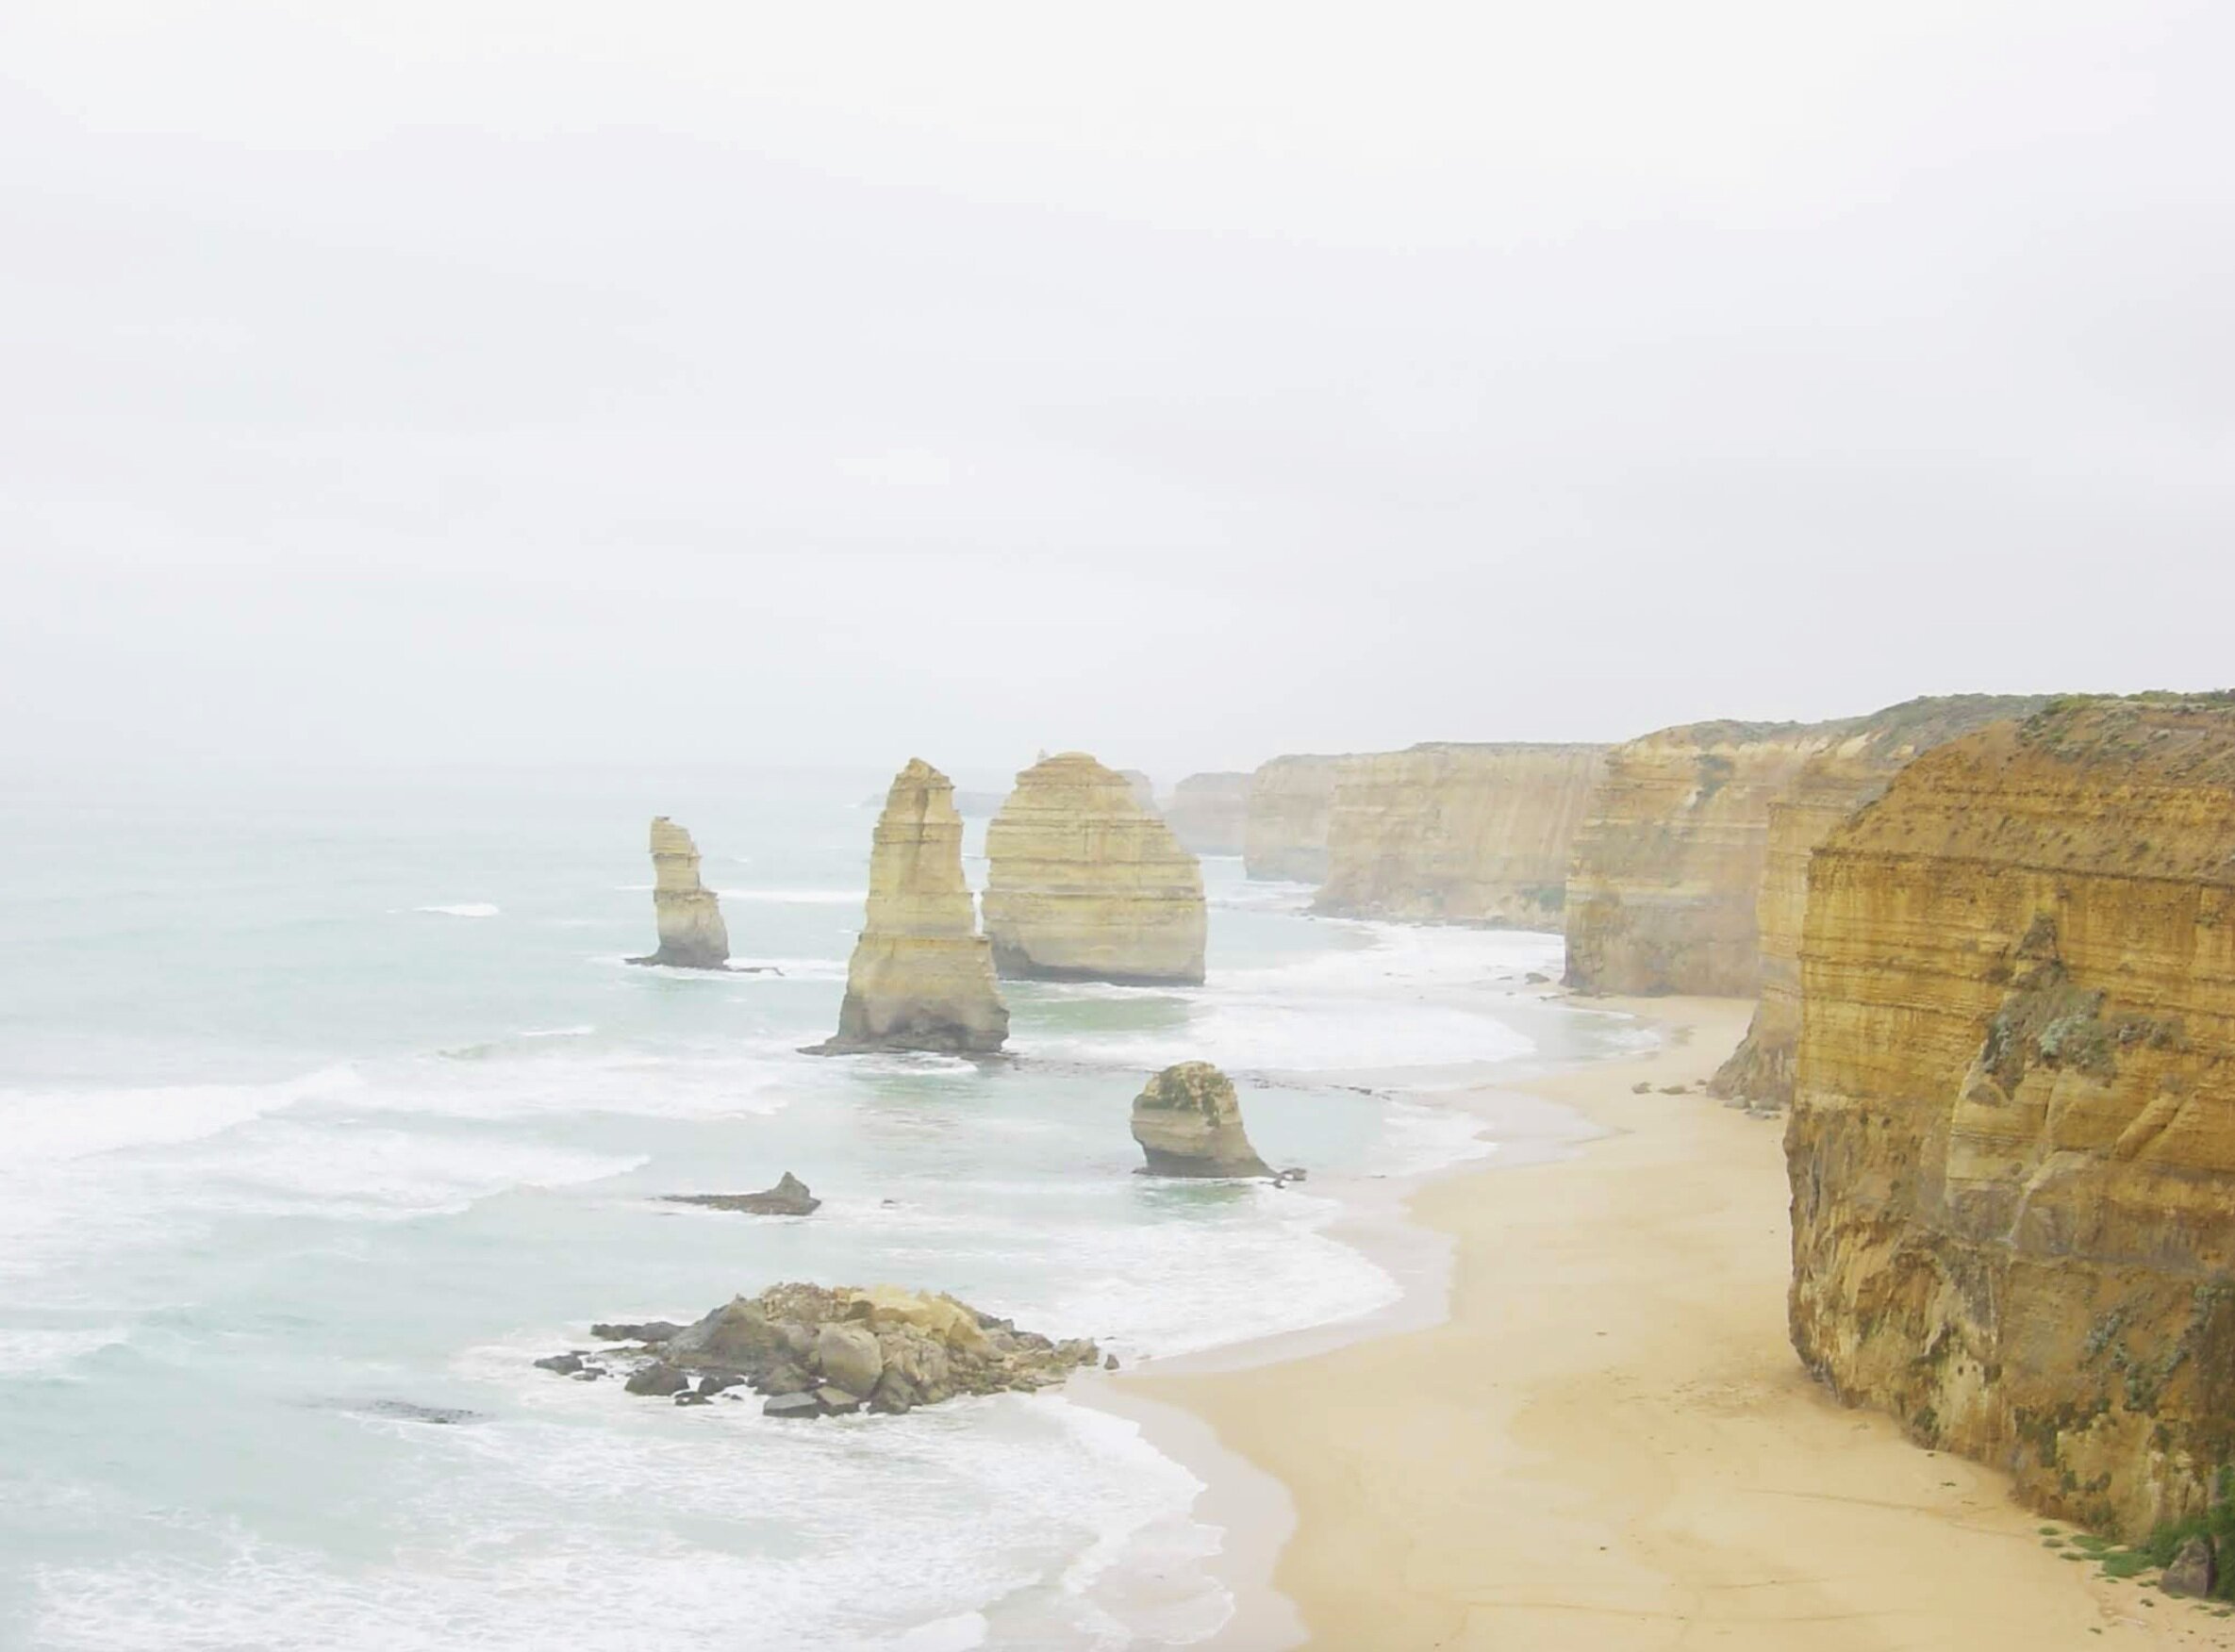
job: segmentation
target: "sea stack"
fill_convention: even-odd
[[[1000,1050],[1006,1035],[1009,1016],[998,994],[989,943],[978,933],[973,901],[961,867],[962,824],[948,777],[919,759],[912,759],[896,776],[874,831],[865,926],[852,955],[837,1032],[820,1053],[900,1049],[972,1054]]]
[[[1271,1172],[1248,1141],[1233,1084],[1217,1067],[1204,1061],[1177,1064],[1155,1075],[1134,1102],[1131,1129],[1147,1160],[1143,1174],[1207,1178],[1269,1176]]]
[[[1216,772],[1188,775],[1176,785],[1165,818],[1182,845],[1196,854],[1240,855],[1244,851],[1248,807],[1252,776],[1245,772]]]
[[[1811,865],[1799,962],[1801,1006],[1794,1101],[1785,1137],[1792,1198],[1791,1337],[1802,1360],[1845,1399],[1892,1412],[1917,1440],[2002,1467],[2032,1506],[2133,1538],[2209,1505],[2214,1473],[2235,1454],[2235,696],[2058,702],[2023,724],[1999,723],[1922,754],[1819,847]]]
[[[1252,774],[1245,821],[1245,871],[1248,878],[1319,884],[1327,875],[1330,817],[1341,767],[1352,759],[1335,756],[1297,754],[1276,757],[1260,766]]]
[[[701,856],[688,831],[665,817],[655,817],[650,827],[650,848],[655,873],[654,899],[658,944],[654,953],[629,959],[628,963],[712,969],[726,968],[729,942],[716,895],[703,886],[700,876]]]
[[[1588,810],[1603,768],[1606,747],[1588,744],[1430,743],[1400,752],[1353,757],[1339,768],[1327,825],[1327,874],[1312,910],[1328,915],[1546,930],[1560,929],[1572,839]]]
[[[985,922],[998,973],[1007,979],[1093,980],[1127,983],[1199,983],[1203,980],[1206,918],[1200,863],[1181,846],[1162,818],[1140,803],[1125,778],[1084,753],[1068,752],[1044,759],[1018,775],[1016,788],[987,830],[988,881],[984,900]]]

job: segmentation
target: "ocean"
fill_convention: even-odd
[[[1559,937],[1310,918],[1302,886],[1246,882],[1238,860],[1209,858],[1210,982],[1199,990],[1008,983],[1013,1061],[802,1055],[833,1029],[863,896],[881,772],[737,770],[32,777],[0,818],[0,1648],[436,1649],[656,1646],[681,1635],[731,1649],[1180,1646],[1213,1633],[1231,1611],[1195,1477],[1121,1418],[1056,1393],[963,1400],[902,1416],[781,1423],[746,1402],[686,1410],[535,1369],[537,1356],[586,1346],[592,1319],[690,1318],[783,1280],[939,1288],[1051,1336],[1093,1336],[1128,1366],[1377,1313],[1399,1295],[1389,1272],[1331,1233],[1351,1189],[1497,1154],[1459,1090],[1623,1045],[1624,1022],[1541,997],[1524,977],[1559,972]],[[1164,1183],[1136,1175],[1127,1109],[1151,1069],[1199,1056],[1236,1077],[1250,1134],[1268,1163],[1309,1168],[1305,1185]],[[646,820],[661,812],[691,827],[748,975],[628,967],[653,943]],[[663,1202],[663,1194],[757,1190],[791,1170],[826,1201],[811,1218],[756,1218]]]

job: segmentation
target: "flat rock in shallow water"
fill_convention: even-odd
[[[712,1209],[758,1214],[782,1215],[808,1215],[823,1201],[812,1196],[806,1185],[786,1170],[775,1185],[757,1193],[666,1196],[667,1200]]]
[[[461,1408],[430,1406],[392,1399],[379,1399],[363,1408],[376,1415],[439,1426],[457,1425],[480,1420],[480,1413]]]
[[[604,1322],[591,1325],[590,1333],[594,1339],[604,1342],[633,1342],[654,1343],[663,1342],[676,1334],[684,1328],[667,1320],[637,1323]]]

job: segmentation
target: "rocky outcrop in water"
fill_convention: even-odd
[[[1122,776],[1082,752],[1048,757],[1025,771],[987,832],[988,880],[982,905],[997,972],[1004,978],[1199,984],[1202,981],[1206,921],[1200,867],[1159,817],[1140,804]]]
[[[985,1054],[1000,1049],[1007,1034],[1008,1014],[996,986],[991,948],[978,933],[974,903],[961,867],[962,826],[946,775],[913,758],[894,780],[874,833],[866,920],[852,956],[837,1033],[818,1050],[826,1055],[885,1049]]]
[[[823,1202],[813,1196],[806,1185],[786,1170],[774,1186],[753,1194],[711,1194],[667,1196],[668,1201],[719,1210],[767,1215],[808,1215]]]
[[[1212,772],[1187,776],[1177,784],[1165,818],[1182,845],[1196,854],[1237,855],[1243,853],[1252,775],[1239,772]]]
[[[1994,722],[2030,716],[2045,702],[2038,697],[1961,696],[1917,699],[1856,720],[1846,734],[1802,767],[1788,789],[1769,804],[1763,879],[1757,900],[1761,1001],[1746,1039],[1711,1082],[1711,1093],[1760,1108],[1781,1108],[1791,1101],[1794,1057],[1799,1035],[1799,954],[1811,855],[1855,810],[1881,794],[1895,774],[1923,752]]]
[[[970,1308],[951,1296],[912,1292],[893,1285],[829,1288],[790,1282],[728,1302],[685,1329],[667,1324],[599,1327],[598,1330],[657,1332],[625,1349],[555,1356],[536,1364],[578,1379],[588,1372],[624,1371],[627,1391],[688,1405],[746,1390],[765,1397],[764,1411],[776,1416],[810,1418],[861,1411],[898,1413],[962,1396],[1034,1390],[1060,1383],[1075,1369],[1098,1363],[1101,1353],[1090,1340],[1052,1341]]]
[[[1271,1176],[1271,1172],[1247,1139],[1234,1085],[1218,1068],[1207,1062],[1196,1061],[1171,1066],[1153,1077],[1133,1104],[1131,1129],[1146,1158],[1145,1174],[1201,1178]]]
[[[1568,985],[1591,992],[1751,997],[1760,978],[1757,909],[1767,851],[1769,811],[1808,763],[1846,736],[1854,725],[1725,722],[1673,727],[1613,748],[1586,818],[1576,834],[1564,903]]]
[[[1399,752],[1353,757],[1340,767],[1329,818],[1327,871],[1313,910],[1332,915],[1546,929],[1561,927],[1571,845],[1600,777],[1606,748],[1593,745],[1432,743]]]
[[[728,937],[716,895],[703,886],[700,876],[700,855],[688,832],[667,818],[656,817],[650,828],[650,847],[655,872],[654,898],[658,946],[654,953],[627,960],[633,964],[719,969],[727,967]]]
[[[1259,767],[1252,776],[1245,823],[1245,872],[1250,878],[1319,884],[1327,874],[1330,818],[1340,767],[1350,759],[1338,756],[1299,754],[1277,757]]]
[[[2235,698],[2058,702],[2023,725],[1996,725],[1926,752],[1832,834],[1812,860],[1800,956],[1801,1026],[1786,1147],[1793,1198],[1792,1335],[1802,1360],[1846,1399],[1891,1412],[1919,1441],[2003,1466],[2035,1507],[2131,1534],[2204,1506],[2215,1470],[2235,1460]]]

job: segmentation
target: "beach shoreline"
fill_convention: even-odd
[[[1995,1470],[1910,1444],[1890,1418],[1843,1408],[1801,1370],[1783,1334],[1787,1247],[1781,1129],[1697,1090],[1745,1032],[1749,1002],[1589,999],[1657,1029],[1651,1050],[1570,1065],[1447,1099],[1482,1113],[1493,1136],[1500,1108],[1529,1107],[1526,1149],[1462,1163],[1352,1206],[1330,1232],[1390,1268],[1403,1298],[1374,1315],[1139,1367],[1081,1387],[1080,1400],[1134,1419],[1150,1442],[1206,1483],[1198,1516],[1227,1532],[1214,1567],[1235,1607],[1209,1646],[1222,1652],[1419,1647],[1869,1649],[2235,1645],[2211,1610],[2067,1561]]]

